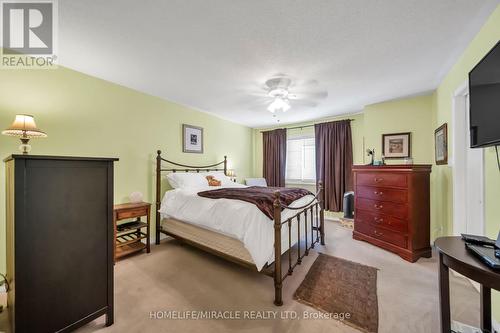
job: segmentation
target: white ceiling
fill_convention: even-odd
[[[201,110],[252,127],[269,126],[277,121],[264,106],[256,106],[250,93],[259,88],[270,77],[277,73],[285,73],[300,80],[317,80],[321,88],[328,91],[328,97],[315,107],[294,107],[278,117],[283,124],[360,111],[366,104],[417,94],[434,89],[500,1],[496,0],[303,0],[176,0],[160,1],[88,0],[84,1],[59,1],[59,59],[61,65],[153,95]]]

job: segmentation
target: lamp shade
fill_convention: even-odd
[[[47,137],[46,133],[45,133],[37,128],[33,116],[29,115],[16,115],[15,119],[12,125],[1,133],[4,135],[13,136],[27,138],[32,138]]]

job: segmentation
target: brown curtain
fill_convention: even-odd
[[[345,192],[352,190],[352,166],[353,162],[352,147],[352,141],[350,120],[341,120],[343,121],[328,122],[315,125],[316,172],[317,181],[323,181],[324,191],[324,209],[337,212],[342,211],[343,207],[343,196]]]
[[[275,129],[277,130],[263,132],[263,175],[267,182],[268,186],[279,187],[285,187],[286,155],[286,129]]]

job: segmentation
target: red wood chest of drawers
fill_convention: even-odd
[[[388,165],[384,166],[353,166],[355,194],[355,219],[353,235],[354,239],[366,241],[377,246],[396,253],[406,260],[414,262],[421,257],[431,257],[430,236],[430,179],[431,165]]]

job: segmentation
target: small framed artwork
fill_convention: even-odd
[[[191,125],[183,124],[183,153],[203,153],[203,128]]]
[[[382,134],[382,149],[385,159],[411,158],[411,131],[406,133]]]
[[[437,165],[444,165],[448,163],[447,130],[447,123],[445,123],[441,126],[435,130],[435,160]]]

